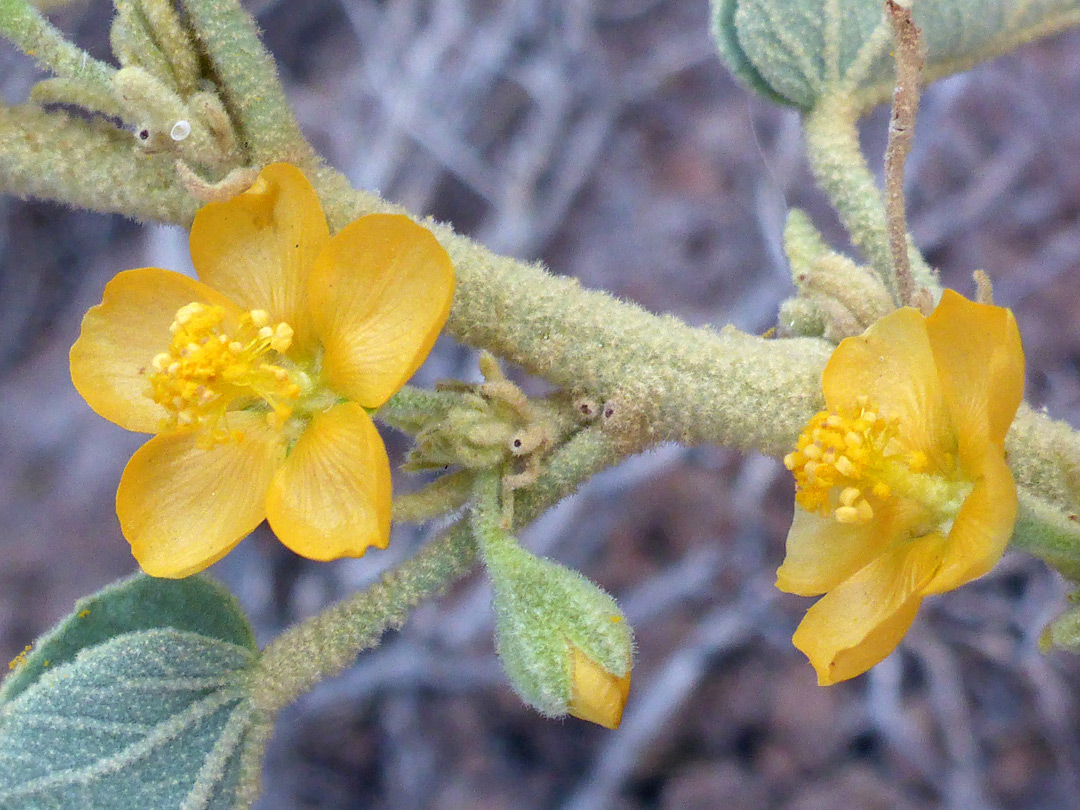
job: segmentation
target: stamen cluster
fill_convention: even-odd
[[[926,467],[926,456],[920,452],[905,452],[897,440],[898,426],[897,421],[881,417],[866,397],[858,397],[857,407],[847,412],[821,411],[813,417],[798,439],[796,450],[784,457],[784,465],[793,473],[796,484],[796,501],[805,510],[827,517],[831,515],[838,523],[867,523],[875,514],[869,497],[880,500],[888,497],[892,489],[885,479],[890,478],[890,468],[900,465],[908,472],[919,472]]]
[[[242,441],[243,433],[228,428],[227,413],[232,406],[247,407],[263,403],[270,408],[266,417],[272,426],[280,427],[292,414],[292,404],[302,392],[286,368],[284,354],[292,343],[293,329],[284,321],[272,326],[268,312],[258,309],[243,313],[233,327],[228,322],[228,314],[224,307],[194,302],[180,308],[170,327],[172,336],[168,350],[155,356],[148,395],[169,412],[160,428],[162,432],[189,429],[199,430],[200,445],[206,448],[220,443]]]

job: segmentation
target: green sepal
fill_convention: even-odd
[[[504,533],[492,533],[480,541],[484,561],[495,590],[493,603],[496,616],[496,640],[498,653],[513,688],[525,702],[545,716],[553,717],[567,714],[572,696],[571,644],[618,679],[629,673],[633,654],[633,633],[615,600],[598,586],[579,573],[549,560],[535,556],[519,546],[514,538]]]
[[[206,579],[162,580],[138,575],[79,603],[74,614],[40,642],[21,668],[5,683],[0,708],[0,806],[7,810],[224,810],[246,806],[251,801],[270,721],[252,705],[249,682],[259,655],[250,628],[230,593]]]
[[[739,78],[768,97],[809,110],[824,93],[833,90],[851,91],[863,98],[868,108],[889,98],[894,82],[891,41],[882,0],[712,0],[713,29],[722,56]],[[912,5],[915,23],[921,29],[927,52],[926,75],[932,79],[972,67],[1021,43],[1076,22],[1077,0],[920,0]]]

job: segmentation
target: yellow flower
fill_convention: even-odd
[[[615,676],[572,644],[568,644],[571,654],[572,679],[571,684],[571,699],[567,711],[573,716],[612,729],[618,728],[630,688],[631,674],[629,670],[621,677]]]
[[[988,572],[1000,558],[1011,535],[1017,508],[1016,488],[1004,458],[1004,438],[1022,398],[1024,359],[1016,321],[1007,309],[973,303],[948,290],[929,318],[910,308],[899,309],[872,325],[863,336],[842,340],[822,373],[826,410],[813,417],[784,463],[796,476],[797,504],[776,586],[786,592],[808,596],[827,594],[811,607],[794,635],[793,643],[810,658],[822,686],[857,676],[885,658],[901,641],[925,596],[951,590]]]
[[[158,577],[185,577],[219,560],[265,518],[286,547],[317,561],[363,554],[369,546],[385,548],[389,537],[391,482],[387,453],[369,414],[400,389],[428,354],[448,315],[455,280],[451,261],[430,232],[401,215],[372,215],[357,219],[331,237],[317,196],[303,174],[290,164],[266,166],[251,189],[226,202],[209,204],[197,213],[190,235],[190,250],[200,281],[164,269],[146,268],[121,272],[106,286],[102,303],[88,311],[70,357],[74,386],[98,414],[133,432],[158,433],[134,454],[121,479],[115,503],[121,526],[143,571]]]

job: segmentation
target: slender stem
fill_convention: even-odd
[[[400,627],[413,609],[422,602],[439,594],[454,581],[470,571],[475,563],[476,545],[466,523],[459,523],[386,576],[377,584],[346,599],[322,613],[285,631],[267,646],[254,674],[252,690],[256,707],[272,715],[323,680],[343,672],[360,652],[375,645],[386,630]]]
[[[1024,551],[1045,561],[1074,582],[1080,582],[1080,524],[1075,513],[1070,515],[1062,514],[1061,510],[1029,491],[1020,490],[1018,516],[1011,544],[1012,549]]]
[[[313,167],[318,160],[303,136],[278,78],[274,61],[261,42],[255,21],[236,0],[182,0],[193,28],[215,71],[218,85],[223,91],[233,117],[243,137],[252,162],[259,166],[276,161],[286,161],[305,167]]]
[[[393,502],[393,521],[422,523],[447,514],[463,506],[468,501],[472,491],[473,472],[469,470],[459,470],[453,473],[443,475],[418,491],[395,496]]]
[[[859,108],[849,95],[837,94],[823,97],[804,119],[808,156],[815,179],[828,196],[855,244],[874,267],[896,300],[900,301],[900,291],[893,269],[893,260],[885,202],[860,148],[857,126]],[[907,239],[907,251],[916,286],[928,288],[936,299],[941,290],[935,275],[911,241]]]
[[[0,35],[8,39],[37,61],[42,67],[60,77],[76,79],[92,84],[107,91],[112,75],[116,72],[114,68],[92,57],[85,51],[70,42],[32,6],[25,0],[0,0]]]
[[[386,424],[409,433],[415,434],[427,424],[444,413],[458,401],[452,393],[428,390],[406,385],[372,415]]]
[[[386,630],[400,627],[415,606],[443,591],[453,582],[470,571],[475,563],[477,548],[468,520],[463,520],[388,574],[379,583],[338,603],[324,612],[285,631],[265,648],[253,677],[252,690],[257,708],[271,715],[325,679],[343,672],[360,652],[375,645]],[[571,493],[585,480],[622,457],[615,442],[594,427],[582,431],[552,455],[547,469],[535,486],[523,492],[516,514],[519,526],[532,520],[544,509]]]
[[[502,482],[502,470],[497,468],[487,470],[477,475],[473,485],[473,503],[470,513],[470,524],[473,535],[476,539],[481,557],[485,554],[490,543],[496,542],[509,536],[510,526],[504,524],[505,510],[501,506]]]
[[[896,70],[896,83],[884,162],[886,215],[893,269],[897,284],[898,304],[909,305],[914,301],[915,286],[908,254],[906,211],[904,188],[904,165],[911,148],[920,96],[920,78],[924,57],[920,33],[913,21],[911,9],[901,6],[894,0],[887,0],[886,5],[893,35]]]

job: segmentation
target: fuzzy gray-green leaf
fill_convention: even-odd
[[[0,706],[13,699],[31,685],[47,670],[74,659],[79,651],[131,631],[165,628],[188,631],[252,650],[256,649],[254,636],[234,597],[222,586],[205,577],[197,576],[179,580],[167,580],[136,574],[76,603],[74,611],[48,634],[37,641],[22,665],[9,675],[0,688]]]
[[[52,668],[0,709],[0,807],[10,810],[228,810],[235,807],[245,761],[245,746],[251,738],[262,741],[263,721],[253,709],[247,687],[248,674],[258,654],[253,649],[200,634],[168,628],[131,632],[81,651],[73,660]]]
[[[739,77],[774,100],[778,97],[796,106],[809,109],[826,90],[850,90],[859,93],[869,107],[888,98],[893,84],[893,66],[890,54],[890,39],[882,0],[713,0],[714,30],[721,54]],[[927,48],[926,75],[932,79],[962,70],[1037,37],[1080,22],[1079,0],[915,0],[912,11]]]

